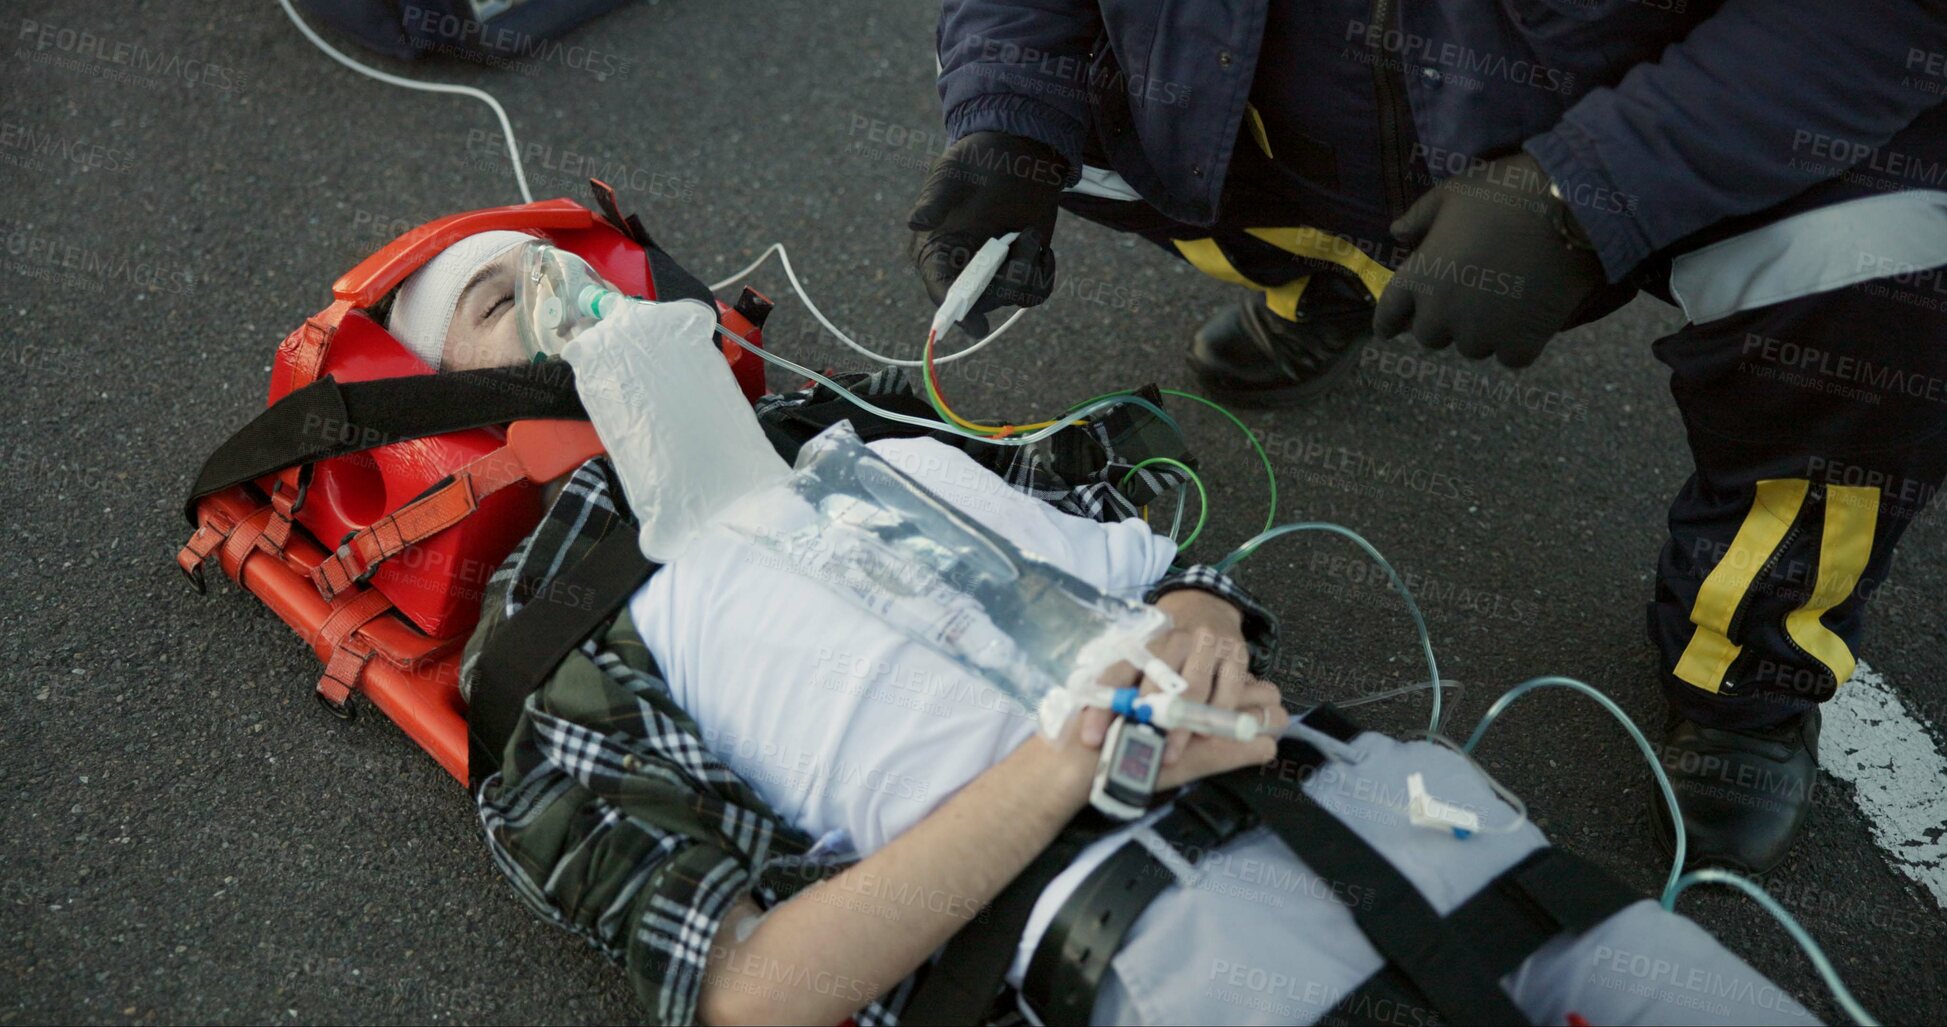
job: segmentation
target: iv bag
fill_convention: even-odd
[[[804,445],[784,487],[767,489],[730,509],[723,523],[735,534],[779,556],[793,569],[983,678],[1032,713],[1058,688],[1092,686],[1100,675],[1167,628],[1167,617],[1156,608],[1110,596],[1058,567],[1021,551],[1012,542],[938,497],[863,444],[849,422],[841,421]]]

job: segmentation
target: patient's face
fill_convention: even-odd
[[[442,370],[464,370],[515,365],[526,361],[515,315],[515,289],[521,255],[525,247],[515,246],[476,271],[461,292],[443,344]]]

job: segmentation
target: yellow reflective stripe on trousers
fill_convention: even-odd
[[[1697,627],[1673,673],[1681,680],[1716,694],[1742,647],[1731,642],[1727,634],[1737,610],[1754,581],[1800,513],[1810,483],[1803,479],[1770,479],[1757,482],[1754,503],[1725,554],[1703,581],[1689,617]]]
[[[1212,238],[1195,240],[1172,240],[1173,244],[1189,263],[1199,271],[1215,279],[1245,286],[1265,293],[1267,304],[1273,313],[1287,320],[1295,320],[1298,300],[1309,280],[1308,275],[1279,286],[1266,286],[1247,278],[1238,271]]]
[[[1824,503],[1825,511],[1815,588],[1806,605],[1786,616],[1787,635],[1810,655],[1828,667],[1834,675],[1835,685],[1849,680],[1857,662],[1846,643],[1822,623],[1823,615],[1848,598],[1857,586],[1871,554],[1879,505],[1879,491],[1876,487],[1828,486]]]
[[[1372,258],[1350,241],[1334,234],[1310,227],[1291,228],[1255,228],[1246,230],[1248,234],[1284,251],[1303,257],[1327,261],[1343,267],[1360,279],[1374,299],[1381,295],[1394,272]]]

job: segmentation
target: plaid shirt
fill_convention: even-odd
[[[708,749],[694,720],[677,705],[625,610],[571,654],[531,698],[507,747],[501,772],[482,783],[478,808],[492,857],[529,907],[623,965],[653,1023],[693,1023],[713,940],[726,913],[746,893],[766,909],[846,864],[820,858],[807,834],[780,820],[753,788]],[[463,657],[462,683],[469,688],[483,641],[531,597],[611,530],[635,530],[618,481],[604,459],[578,468],[537,528],[490,579],[483,617]],[[1100,520],[1120,520],[1136,508],[1102,480],[1063,483],[1032,462],[1020,460],[1012,484],[1068,510],[1089,510]],[[1149,598],[1183,586],[1213,591],[1244,609],[1255,658],[1267,657],[1275,636],[1274,618],[1228,578],[1206,567],[1195,567],[1159,581]],[[859,1025],[894,1024],[915,982],[910,978],[857,1012]],[[773,412],[793,397],[766,400]],[[1111,445],[1104,475],[1116,466]],[[859,379],[866,387],[886,376]]]

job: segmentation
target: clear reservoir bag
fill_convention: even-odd
[[[792,568],[994,684],[1029,711],[1042,711],[1044,730],[1058,731],[1065,706],[1050,718],[1042,700],[1065,686],[1088,687],[1119,660],[1146,658],[1145,644],[1168,626],[1167,617],[1155,608],[1110,596],[1048,562],[1036,558],[924,488],[863,444],[848,422],[840,422],[804,446],[786,482],[733,506],[723,522],[731,531],[780,557]]]

